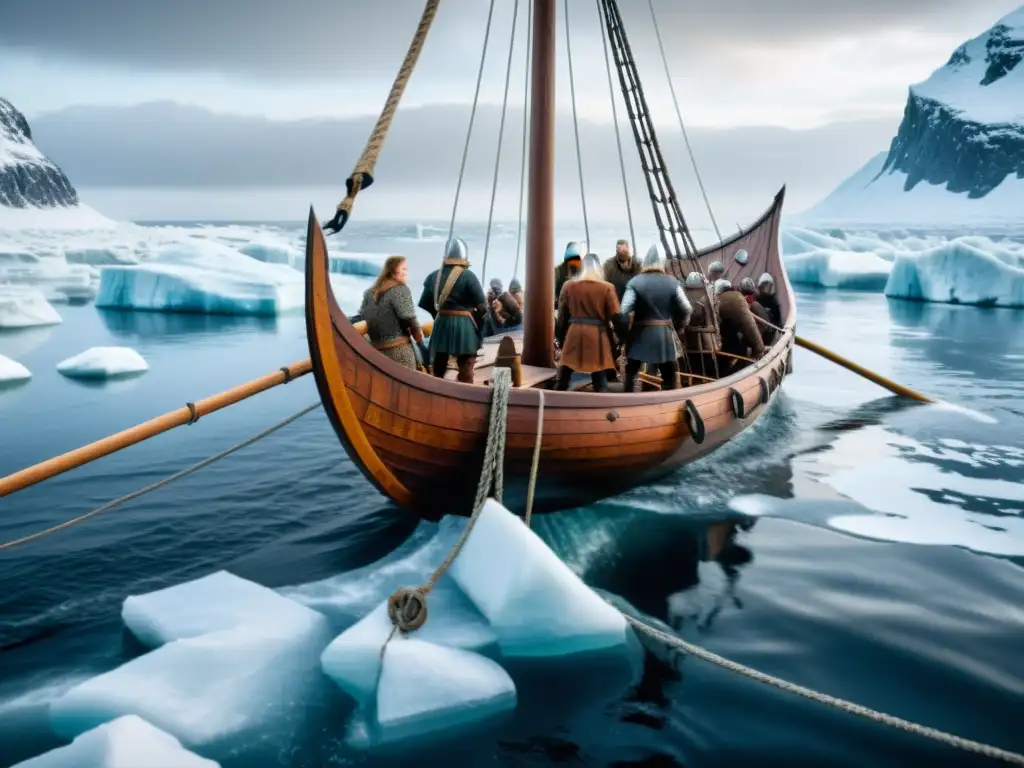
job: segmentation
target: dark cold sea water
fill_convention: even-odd
[[[1024,312],[902,302],[867,293],[799,290],[799,333],[911,387],[990,418],[948,409],[910,405],[800,349],[793,374],[770,411],[739,440],[663,481],[601,504],[538,519],[535,530],[588,582],[717,653],[802,685],[959,735],[1024,753]],[[267,439],[197,474],[57,535],[0,553],[0,766],[8,766],[63,743],[46,727],[45,705],[74,682],[112,668],[139,652],[119,619],[122,599],[224,569],[271,587],[298,585],[368,566],[409,540],[429,539],[432,526],[421,525],[380,498],[347,459],[319,409]],[[987,761],[829,709],[648,643],[643,669],[625,677],[596,669],[517,672],[520,701],[515,715],[478,734],[416,753],[367,757],[343,745],[347,705],[325,678],[322,694],[288,721],[286,745],[222,758],[224,768],[341,765],[649,765],[653,766],[984,765]],[[0,353],[15,357],[35,373],[28,385],[0,391],[0,476],[308,356],[302,315],[263,319],[100,311],[88,306],[61,306],[62,325],[0,335]],[[0,501],[0,542],[47,527],[163,477],[257,432],[318,399],[309,377]],[[152,370],[139,378],[90,387],[64,379],[54,365],[87,346],[131,345],[145,356]],[[357,252],[391,249],[380,231],[353,229],[346,248]],[[430,260],[440,246],[412,235],[402,249]],[[729,537],[717,560],[701,562],[698,554],[725,532]]]

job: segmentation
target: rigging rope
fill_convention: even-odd
[[[636,240],[628,188],[623,148],[617,116],[617,109],[611,71],[611,63],[608,51],[608,37],[601,0],[597,0],[597,5],[602,36],[602,48],[604,56],[608,86],[617,145],[620,168],[631,240],[631,246],[635,254],[638,245]]]
[[[652,0],[648,0],[649,7],[662,60],[671,95],[684,141],[695,175],[698,184],[719,242],[724,240],[714,215],[688,136],[681,113],[665,51],[659,29],[657,19]]]
[[[459,199],[464,176],[480,92],[481,85],[489,43],[495,0],[490,0],[488,15],[474,95],[460,169],[458,178],[448,236],[449,242],[453,235]],[[435,287],[435,297],[437,294],[437,287]]]
[[[516,24],[518,16],[519,0],[515,0],[513,9],[512,24],[506,70],[502,108],[498,136],[497,149],[492,186],[487,228],[485,238],[484,253],[481,271],[481,278],[487,280],[486,269],[499,174],[503,136],[506,117],[513,56],[516,33]]]
[[[524,521],[527,527],[531,527],[533,504],[540,459],[543,433],[545,401],[545,394],[543,389],[537,389],[539,398],[538,403],[537,428],[530,473],[527,490],[526,502],[524,512]]]
[[[584,229],[588,251],[592,250],[587,212],[581,147],[579,135],[574,77],[574,71],[571,50],[569,16],[569,0],[564,0],[565,29],[568,67],[570,89],[574,132],[580,189]]]
[[[337,205],[335,215],[323,228],[328,235],[338,233],[347,222],[359,190],[367,188],[373,183],[373,174],[380,151],[407,84],[411,77],[433,22],[440,0],[428,0],[413,38],[378,120],[352,173],[346,181],[347,192],[345,198]]]
[[[472,106],[454,200],[448,235],[445,246],[446,250],[453,236],[458,204],[465,171],[478,102],[488,47],[494,8],[495,0],[490,0],[486,27]],[[435,310],[440,311],[441,276],[444,270],[443,266],[437,270],[433,294]]]
[[[530,70],[530,65],[532,46],[532,18],[533,2],[529,2],[527,20],[527,38],[525,62],[523,112],[522,141],[519,206],[516,253],[512,278],[517,278],[522,238],[526,162],[527,158]]]
[[[86,513],[44,530],[0,544],[1,551],[34,541],[85,521],[183,478],[224,458],[274,433],[323,405],[319,401],[306,407],[289,417],[247,439],[180,471],[142,488],[116,499]]]

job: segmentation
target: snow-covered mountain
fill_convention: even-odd
[[[47,228],[90,228],[112,224],[86,205],[81,205],[76,191],[63,171],[37,148],[32,139],[31,129],[24,115],[5,99],[0,98],[0,229]]]
[[[888,151],[873,158],[822,201],[797,217],[803,221],[916,224],[1024,220],[1024,64],[1024,5],[997,22],[990,30],[958,47],[946,64],[921,83],[911,86],[901,125]]]

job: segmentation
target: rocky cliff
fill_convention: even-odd
[[[78,206],[79,200],[76,191],[65,174],[34,145],[29,124],[23,114],[5,99],[0,98],[0,208],[24,209],[29,208],[53,209]]]
[[[986,32],[962,45],[954,52],[947,63],[924,82],[911,87],[903,118],[880,175],[897,171],[906,174],[904,188],[907,192],[923,181],[934,185],[943,184],[950,193],[965,193],[970,198],[983,198],[1009,177],[1024,179],[1024,44],[1024,11],[1024,6],[1001,20]]]

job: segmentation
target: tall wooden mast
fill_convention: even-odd
[[[531,99],[526,264],[525,275],[524,340],[521,360],[524,364],[549,368],[554,366],[554,282],[553,265],[554,243],[554,159],[556,56],[556,0],[533,0],[533,42],[531,72]]]

